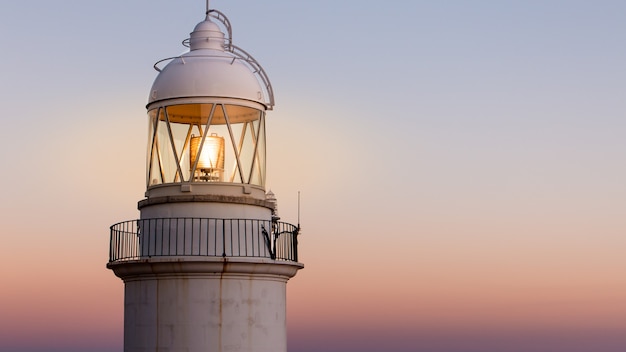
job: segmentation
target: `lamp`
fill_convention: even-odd
[[[219,182],[223,180],[224,164],[224,155],[225,145],[224,138],[219,136],[215,133],[212,134],[206,137],[203,144],[202,143],[203,136],[192,136],[190,142],[190,166],[193,170],[193,164],[197,162],[196,170],[202,172],[203,174],[195,177],[195,179],[203,181],[215,181]],[[202,145],[202,150],[199,149]]]

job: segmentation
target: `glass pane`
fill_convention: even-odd
[[[228,119],[231,124],[231,131],[235,139],[233,157],[236,163],[237,157],[240,163],[240,168],[236,170],[237,177],[231,177],[233,182],[238,182],[258,184],[258,182],[251,182],[250,176],[252,171],[253,165],[257,160],[255,156],[255,149],[257,138],[259,122],[260,124],[261,111],[250,108],[232,105],[227,105],[226,108]],[[239,123],[232,123],[236,121]],[[241,174],[238,173],[240,169]]]
[[[155,148],[151,156],[152,157],[150,165],[149,185],[155,185],[163,183],[161,168],[160,166],[158,153],[156,148]]]
[[[232,141],[230,137],[230,133],[227,125],[221,124],[223,125],[210,125],[207,136],[216,139],[223,139],[223,149],[219,150],[220,155],[220,182],[234,182],[238,183],[241,182],[237,168],[236,159],[233,152]],[[209,147],[208,142],[205,142],[206,147]],[[213,153],[219,152],[213,148]]]
[[[213,104],[182,104],[167,107],[167,115],[164,109],[156,109],[149,112],[149,129],[147,158],[148,186],[164,183],[191,182],[222,182],[249,183],[263,186],[265,181],[265,128],[263,111],[243,106],[216,104],[213,111]],[[192,171],[195,165],[197,170]]]
[[[265,146],[266,148],[265,129],[265,121],[262,115],[262,117],[258,122],[256,129],[258,142],[257,143],[257,148],[253,165],[251,177],[250,182],[252,184],[263,186],[265,185],[266,159],[266,153]]]
[[[155,139],[155,145],[158,152],[158,156],[164,183],[170,183],[175,181],[176,173],[177,171],[176,162],[170,139],[166,121],[160,120],[158,123],[157,131]]]
[[[159,149],[159,141],[158,130],[161,125],[158,121],[157,116],[157,111],[153,110],[149,115],[150,126],[149,133],[148,158],[148,176],[147,180],[149,185],[160,184],[164,182],[164,176],[162,164],[161,152]],[[159,109],[159,115],[163,117],[163,111]]]
[[[147,142],[148,140],[146,151],[146,185],[148,186],[152,184],[151,182],[153,169],[152,164],[153,157],[155,153],[153,149],[154,142],[153,140],[156,118],[156,110],[151,110],[148,115],[148,131]],[[154,170],[155,173],[158,170]]]
[[[189,146],[189,142],[192,132],[194,126],[175,123],[170,123],[170,127],[172,134],[174,146],[172,150],[177,152],[181,173],[182,171],[182,181],[179,174],[174,181],[177,182],[185,181],[189,180],[190,171]],[[177,168],[178,169],[174,163],[172,166],[177,173]],[[171,159],[175,164],[175,157]]]

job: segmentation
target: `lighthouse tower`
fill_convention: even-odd
[[[222,13],[207,7],[206,18],[195,27],[189,38],[182,43],[190,48],[185,54],[156,62],[158,74],[149,93],[147,163],[145,199],[139,201],[140,219],[121,222],[111,226],[109,268],[124,281],[124,352],[186,352],[286,352],[286,283],[303,265],[298,262],[297,240],[299,226],[278,221],[276,199],[271,191],[266,193],[266,112],[274,106],[273,90],[263,68],[247,53],[233,44],[230,22]]]

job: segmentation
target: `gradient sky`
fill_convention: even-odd
[[[268,186],[277,196],[283,221],[297,223],[297,192],[302,192],[300,256],[306,266],[288,285],[289,352],[625,352],[626,340],[626,2],[619,0],[364,1],[212,0],[211,6],[227,14],[233,26],[235,44],[253,54],[271,78],[278,104],[268,118]],[[135,206],[145,193],[146,97],[156,74],[152,63],[183,52],[180,43],[204,16],[204,0],[54,1],[0,1],[0,89],[2,116],[0,151],[2,194],[0,244],[0,352],[118,352],[122,350],[123,316],[123,283],[104,267],[108,258],[108,226],[139,216]]]

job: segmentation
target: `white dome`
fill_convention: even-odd
[[[257,102],[267,107],[263,91],[257,77],[248,64],[239,56],[232,52],[224,50],[225,44],[224,34],[219,30],[219,26],[208,19],[199,23],[191,34],[190,43],[190,51],[172,60],[161,70],[154,82],[149,97],[149,103],[171,99],[186,98],[212,97],[242,99]]]
[[[178,98],[203,97],[223,97],[244,99],[258,102],[265,105],[260,84],[248,67],[238,59],[229,53],[210,49],[202,49],[189,52],[173,60],[159,73],[152,87],[149,99],[149,103],[162,100]]]

